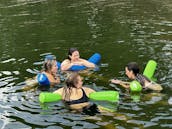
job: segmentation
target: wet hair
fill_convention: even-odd
[[[45,58],[43,65],[43,71],[50,71],[51,70],[53,66],[56,61],[56,57],[53,55],[47,55]]]
[[[131,62],[127,64],[126,67],[127,67],[129,71],[133,71],[134,75],[137,76],[135,75],[139,74],[140,70],[138,64],[135,62]]]
[[[66,82],[66,86],[69,87],[75,87],[78,82],[78,76],[80,76],[77,72],[73,72],[75,73],[72,73],[67,77]]]
[[[70,100],[70,96],[72,91],[72,88],[75,88],[78,82],[78,78],[80,75],[76,72],[72,72],[74,73],[70,73],[67,78],[65,82],[66,83],[66,87],[65,85],[63,92],[64,100],[70,101],[68,100]]]
[[[72,56],[72,53],[76,51],[78,51],[78,49],[76,48],[70,48],[68,52],[68,59],[71,60],[70,56]]]

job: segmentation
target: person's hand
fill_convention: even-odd
[[[112,79],[111,82],[111,83],[120,84],[121,82],[121,81],[116,79]]]
[[[55,81],[56,84],[59,84],[60,82],[60,78],[58,76]]]

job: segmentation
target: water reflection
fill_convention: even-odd
[[[0,16],[0,70],[0,124],[0,128],[45,128],[49,129],[56,128],[123,128],[172,128],[171,119],[171,91],[172,65],[171,61],[172,57],[172,30],[171,32],[172,21],[171,17],[172,7],[171,1],[167,0],[162,1],[158,0],[156,2],[152,0],[140,1],[132,1],[114,0],[110,1],[104,0],[95,0],[91,1],[87,0],[80,1],[40,0],[13,0],[9,1],[0,1],[0,7],[1,11]],[[83,57],[87,57],[95,52],[100,52],[102,56],[102,63],[100,70],[90,76],[85,78],[85,85],[98,91],[103,90],[117,90],[120,94],[120,102],[116,105],[111,103],[97,102],[97,103],[114,110],[116,112],[107,112],[92,116],[83,115],[70,112],[61,102],[53,103],[48,103],[44,105],[40,104],[38,100],[38,96],[41,91],[34,87],[30,89],[22,90],[26,85],[25,80],[34,77],[41,69],[43,57],[48,54],[52,54],[57,55],[57,60],[62,61],[66,56],[65,54],[70,46],[75,46],[82,51]],[[137,61],[143,69],[149,59],[155,59],[158,63],[158,67],[155,75],[164,88],[163,93],[151,93],[131,94],[127,92],[123,89],[116,85],[110,84],[108,80],[115,76],[123,80],[127,79],[125,78],[123,69],[126,63],[131,61]]]

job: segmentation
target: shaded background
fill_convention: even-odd
[[[74,129],[79,128],[117,128],[121,129],[126,128],[172,128],[171,119],[171,109],[172,98],[171,96],[172,88],[172,19],[171,15],[172,11],[172,2],[169,0],[146,0],[142,1],[136,0],[130,0],[126,1],[122,0],[84,0],[80,1],[76,0],[1,0],[0,5],[0,82],[0,127],[5,129],[22,128],[46,128],[50,129],[57,128],[70,128]],[[24,81],[28,78],[35,76],[38,71],[41,70],[42,62],[46,54],[54,54],[60,62],[67,57],[67,52],[70,47],[78,47],[82,58],[89,58],[93,53],[97,52],[101,54],[102,58],[100,66],[100,71],[94,73],[92,77],[87,77],[84,84],[96,90],[119,90],[121,97],[119,104],[102,104],[109,105],[117,111],[114,113],[103,113],[93,117],[70,113],[61,102],[42,105],[39,103],[38,98],[40,91],[36,90],[20,91],[24,85]],[[143,93],[135,98],[117,85],[109,84],[108,79],[115,77],[125,80],[127,79],[124,73],[124,66],[131,61],[139,62],[142,72],[147,62],[151,59],[157,60],[158,66],[155,75],[158,79],[158,83],[162,84],[164,90],[160,93]]]

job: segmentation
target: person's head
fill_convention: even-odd
[[[69,101],[70,99],[70,98],[72,91],[73,88],[78,89],[82,87],[83,81],[82,83],[82,78],[81,77],[78,73],[74,72],[74,73],[69,74],[65,82],[66,82],[66,86],[65,86],[63,91],[63,95],[62,95],[64,99],[65,100]]]
[[[135,79],[135,76],[138,74],[140,70],[138,64],[135,62],[131,62],[127,64],[125,68],[125,72],[129,79],[130,78],[131,79]]]
[[[53,73],[57,73],[58,68],[57,65],[56,57],[53,55],[47,55],[45,58],[43,65],[43,70],[46,72]]]
[[[76,88],[81,88],[83,84],[82,77],[76,72],[71,73],[69,76],[68,76],[66,80],[66,84],[67,88],[73,88],[71,87]]]
[[[80,56],[79,52],[77,48],[70,48],[68,52],[68,59],[71,60],[75,61],[79,59],[80,57]]]

